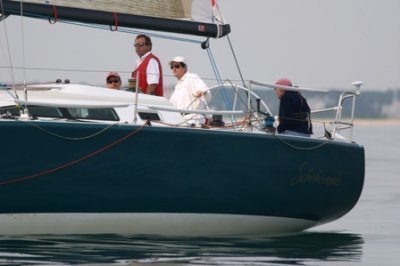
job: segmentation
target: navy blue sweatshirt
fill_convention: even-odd
[[[279,125],[277,129],[279,134],[286,130],[290,130],[307,134],[312,134],[312,127],[310,115],[310,109],[305,98],[301,94],[300,92],[294,91],[285,91],[285,93],[280,100],[279,111]]]

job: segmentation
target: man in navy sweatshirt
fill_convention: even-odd
[[[309,137],[312,133],[312,126],[310,114],[310,109],[306,100],[299,91],[295,91],[287,90],[279,88],[275,88],[275,93],[280,101],[279,110],[279,124],[277,128],[278,133],[283,134],[300,135]],[[288,78],[283,78],[278,80],[275,84],[283,86],[292,87],[292,83]]]

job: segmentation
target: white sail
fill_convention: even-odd
[[[93,24],[108,25],[118,29],[118,26],[132,28],[193,35],[217,38],[222,37],[230,33],[230,25],[224,22],[217,6],[216,0],[171,0],[167,1],[153,0],[70,0],[2,0],[3,9],[5,16],[12,15],[19,15],[41,19],[48,19],[54,22],[59,21],[73,21],[82,23]]]
[[[214,19],[215,1],[207,0],[170,0],[166,1],[154,0],[76,0],[24,0],[23,3],[33,3],[54,5],[61,6],[81,8],[96,10],[148,16],[175,19],[191,19],[191,20],[208,22],[215,21],[219,21],[219,19]],[[18,2],[18,0],[13,0]]]

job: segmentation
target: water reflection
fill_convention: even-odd
[[[360,235],[341,233],[325,233],[311,232],[288,236],[251,239],[247,238],[222,239],[218,238],[174,238],[152,237],[147,236],[137,237],[110,235],[49,236],[0,237],[0,265],[33,265],[76,264],[99,264],[106,263],[118,265],[135,265],[139,264],[164,265],[255,265],[306,265],[310,263],[329,261],[360,261],[362,255],[363,239]]]

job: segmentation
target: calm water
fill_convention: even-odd
[[[69,265],[73,264],[86,265],[192,265],[357,265],[400,265],[400,182],[396,179],[400,179],[400,125],[366,125],[355,127],[355,139],[365,145],[367,165],[365,187],[358,205],[348,214],[339,220],[300,234],[282,237],[249,239],[177,238],[132,237],[111,235],[83,236],[48,236],[0,237],[0,265]]]

